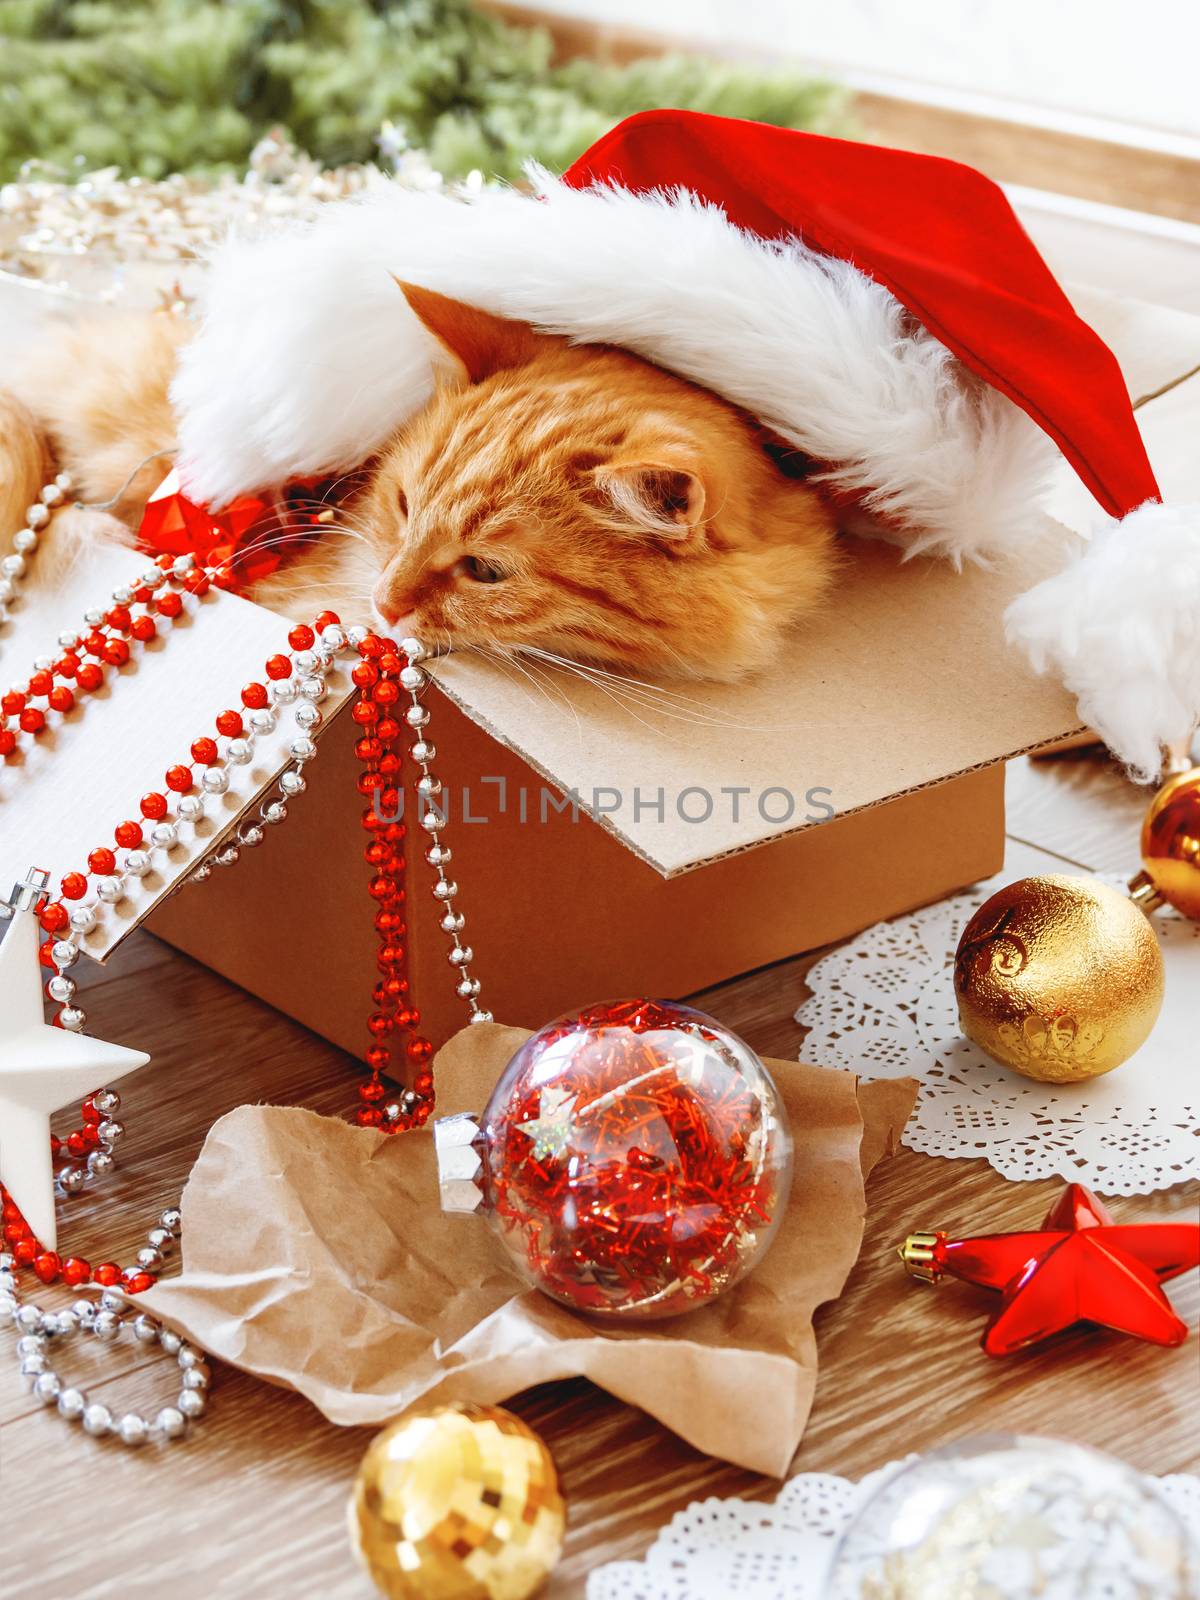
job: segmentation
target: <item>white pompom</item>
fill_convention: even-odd
[[[1119,522],[1111,522],[1091,539],[1082,555],[1064,571],[1044,581],[1009,605],[1005,620],[1009,640],[1025,650],[1037,672],[1054,671],[1078,698],[1081,718],[1098,732],[1139,781],[1153,780],[1161,771],[1164,745],[1189,738],[1200,718],[1200,505],[1168,506],[1149,501]]]

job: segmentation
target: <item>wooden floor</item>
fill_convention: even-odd
[[[3,1592],[17,1600],[237,1597],[241,1600],[365,1600],[373,1591],[351,1563],[342,1507],[368,1432],[329,1426],[304,1400],[228,1369],[217,1368],[211,1411],[187,1443],[162,1454],[91,1441],[40,1410],[14,1376],[10,1332],[0,1336],[0,1468],[6,1541]],[[905,1151],[879,1167],[869,1187],[870,1213],[861,1257],[841,1300],[818,1313],[821,1373],[814,1412],[793,1468],[860,1475],[891,1458],[991,1428],[1041,1430],[1096,1444],[1156,1473],[1200,1469],[1196,1406],[1196,1339],[1173,1353],[1098,1332],[1066,1336],[1050,1347],[997,1365],[976,1348],[986,1308],[981,1293],[960,1285],[933,1292],[907,1282],[892,1253],[905,1232],[920,1225],[989,1231],[1036,1226],[1060,1185],[1007,1183],[980,1161],[948,1161]],[[129,1258],[160,1207],[174,1200],[213,1118],[251,1097],[341,1112],[351,1101],[354,1078],[349,1060],[273,1011],[147,936],[138,936],[87,985],[89,1019],[101,1035],[148,1049],[153,1065],[123,1084],[129,1135],[119,1176],[97,1199],[74,1202],[64,1230],[70,1248],[91,1258]],[[569,1542],[548,1594],[579,1597],[593,1564],[643,1553],[657,1528],[691,1500],[708,1495],[773,1495],[779,1486],[703,1457],[638,1412],[580,1381],[548,1385],[513,1402],[553,1447],[570,1505]],[[1132,868],[1143,798],[1093,759],[1074,757],[1010,773],[1010,873],[1077,866],[1112,871]],[[795,1056],[803,1044],[792,1014],[803,995],[809,957],[710,990],[700,1001],[767,1055]],[[115,1407],[161,1405],[174,1394],[170,1370],[159,1360],[82,1341],[61,1369]],[[1152,1219],[1192,1212],[1195,1187],[1113,1204],[1120,1219]],[[1200,1290],[1194,1277],[1172,1285],[1172,1299],[1193,1325],[1200,1314]]]

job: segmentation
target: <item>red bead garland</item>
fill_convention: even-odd
[[[417,1033],[421,1013],[410,1002],[404,915],[407,829],[400,812],[400,791],[393,781],[403,766],[398,745],[403,725],[379,711],[400,699],[399,675],[408,662],[394,642],[368,633],[358,646],[360,660],[351,674],[359,695],[351,714],[370,731],[354,747],[365,765],[357,780],[360,792],[375,798],[362,816],[362,827],[371,837],[363,853],[372,873],[367,889],[375,905],[379,979],[373,987],[364,1062],[369,1076],[359,1087],[358,1124],[393,1134],[426,1124],[435,1104],[431,1040]],[[150,1272],[105,1261],[94,1268],[84,1259],[44,1250],[1,1185],[4,1239],[18,1265],[31,1266],[43,1283],[119,1285],[129,1294],[140,1293],[156,1280]],[[43,965],[58,974],[51,941],[71,926],[66,902],[83,899],[90,876],[111,876],[118,868],[114,850],[102,845],[89,853],[86,872],[66,872],[60,883],[61,900],[45,902],[37,915],[49,938],[38,951]],[[167,793],[184,794],[195,788],[191,764],[179,762],[163,775],[166,793],[155,791],[140,798],[139,811],[146,821],[160,821],[169,814]],[[53,1152],[81,1162],[98,1144],[99,1114],[90,1097],[81,1106],[81,1125],[64,1139],[52,1139]],[[11,692],[0,698],[0,714],[18,718],[24,731],[39,731],[46,720],[23,692]],[[86,654],[122,666],[129,657],[128,645],[97,628],[81,643]],[[153,635],[154,623],[147,613],[134,618],[127,607],[114,606],[104,618],[109,628],[140,638]],[[69,652],[54,668],[86,689],[100,686],[104,673]],[[292,650],[309,650],[322,629],[339,625],[336,613],[322,612],[313,626],[297,625],[287,636]],[[400,1101],[384,1106],[390,1092],[381,1075],[398,1059],[417,1069]],[[157,597],[143,588],[134,592],[134,600],[171,619],[182,613],[182,599],[172,590]],[[140,849],[144,840],[143,824],[129,819],[114,829],[115,844],[124,849]],[[204,735],[190,746],[191,763],[210,767],[220,758],[216,741]],[[230,708],[214,719],[218,734],[231,739],[245,735],[243,716]],[[263,709],[270,701],[265,685],[256,681],[245,686],[240,697],[246,709]],[[43,670],[31,676],[28,694],[49,699],[55,693],[54,674]],[[266,679],[276,682],[292,674],[292,662],[278,654],[264,664]],[[0,725],[0,757],[10,752],[8,730]],[[208,583],[184,582],[191,592],[203,594]],[[150,635],[137,630],[149,621]]]
[[[425,1124],[434,1109],[433,1076],[419,1073],[390,1116],[383,1105],[388,1092],[381,1075],[392,1063],[395,1041],[403,1037],[403,1057],[409,1063],[424,1062],[433,1054],[430,1041],[414,1033],[420,1021],[419,1011],[409,1003],[404,912],[407,891],[404,886],[406,825],[401,819],[399,791],[387,781],[402,767],[399,749],[400,725],[390,718],[385,729],[379,722],[379,705],[393,702],[399,695],[398,674],[407,663],[394,642],[369,634],[359,646],[360,662],[350,674],[360,694],[350,713],[360,725],[376,725],[371,735],[356,742],[356,756],[366,764],[357,781],[360,793],[375,799],[362,816],[362,827],[370,837],[363,856],[372,871],[367,892],[376,905],[375,927],[379,937],[377,964],[382,979],[372,989],[373,1010],[366,1021],[370,1040],[364,1058],[370,1074],[358,1090],[362,1103],[356,1117],[359,1125],[394,1132]],[[322,613],[315,624],[320,628],[338,624],[333,613]]]

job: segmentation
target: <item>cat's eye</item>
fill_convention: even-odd
[[[483,558],[475,556],[467,556],[456,563],[454,570],[456,574],[467,578],[474,582],[489,584],[502,581],[509,576],[504,569]]]

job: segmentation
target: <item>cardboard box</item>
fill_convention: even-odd
[[[446,832],[485,1002],[503,1021],[535,1027],[569,1005],[624,992],[676,995],[836,939],[996,871],[1003,860],[1003,759],[1072,732],[1079,722],[1068,695],[1028,672],[1002,642],[1003,605],[1038,576],[1037,567],[956,574],[938,561],[903,562],[889,546],[855,541],[832,607],[795,638],[770,676],[740,687],[676,686],[666,700],[638,690],[619,705],[609,688],[557,673],[530,683],[468,655],[435,663],[431,729],[450,814]],[[279,753],[264,745],[238,793],[222,802],[88,948],[100,959],[147,915],[154,931],[348,1049],[361,1052],[375,957],[349,717],[329,716],[304,795],[261,848],[201,887],[176,889],[197,853],[233,826],[241,809],[269,782]],[[55,749],[1,791],[0,874],[19,876],[34,858],[58,871],[77,863],[89,828],[128,813],[130,804],[278,644],[283,624],[259,608],[221,597],[105,706],[104,736],[124,765],[107,770],[94,745],[101,707],[60,730]],[[1082,306],[1122,359],[1166,494],[1198,498],[1187,435],[1200,413],[1200,379],[1183,380],[1200,358],[1200,319],[1100,296]],[[411,977],[428,1032],[439,1042],[462,1022],[418,827],[409,833]],[[1055,513],[1079,527],[1094,513],[1065,467]],[[63,596],[57,587],[34,598],[17,631],[45,631]],[[111,550],[99,559],[106,573],[137,558]],[[335,712],[349,690],[343,677],[325,704]]]

